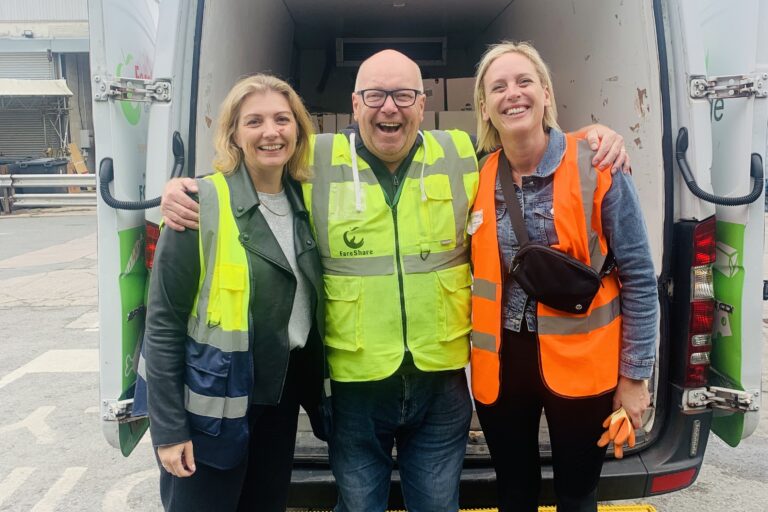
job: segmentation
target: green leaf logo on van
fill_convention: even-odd
[[[129,101],[120,101],[123,114],[128,123],[135,126],[139,123],[141,116],[141,105],[133,103]],[[125,76],[122,73],[124,64],[126,66],[131,64],[133,60],[133,55],[129,53],[126,57],[125,61],[117,65],[116,72],[116,76],[119,77]],[[128,96],[130,98],[130,92]]]

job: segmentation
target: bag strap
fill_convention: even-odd
[[[529,238],[522,212],[522,209],[515,192],[511,168],[507,158],[501,149],[498,162],[497,173],[499,176],[502,190],[513,227],[518,242],[521,247],[529,242]]]

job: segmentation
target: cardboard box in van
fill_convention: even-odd
[[[446,102],[448,111],[455,111],[474,110],[473,103],[474,85],[475,81],[474,77],[468,77],[466,78],[455,78],[446,80]]]
[[[441,111],[445,110],[445,84],[443,79],[425,79],[423,81],[424,93],[426,97],[425,111]]]

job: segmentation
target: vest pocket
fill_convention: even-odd
[[[470,332],[471,328],[470,313],[471,309],[471,277],[468,265],[462,265],[436,272],[440,286],[442,305],[442,311],[444,315],[444,322],[441,330],[442,334],[441,341],[451,341]]]
[[[424,178],[425,194],[427,198],[426,205],[428,217],[429,233],[432,242],[436,242],[440,248],[450,249],[456,246],[456,226],[454,216],[453,197],[448,176],[444,175],[435,175]]]
[[[224,415],[231,358],[231,354],[222,352],[209,346],[204,346],[189,340],[186,345],[185,392],[185,404],[191,428],[212,436],[218,436],[220,432],[222,419]]]
[[[324,285],[326,297],[326,329],[325,344],[330,347],[348,351],[356,351],[362,347],[362,300],[361,296],[362,278],[357,276],[344,276],[324,275]]]
[[[245,293],[248,276],[247,265],[221,263],[217,268],[218,286],[212,287],[211,293],[212,297],[209,303],[209,319],[220,319],[222,328],[226,330],[247,330],[247,317],[245,305]]]

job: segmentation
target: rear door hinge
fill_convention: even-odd
[[[133,399],[120,400],[108,399],[102,401],[102,420],[107,421],[116,421],[120,423],[124,423],[135,420],[140,418],[132,418]]]
[[[683,411],[688,412],[698,411],[708,408],[724,410],[736,412],[749,412],[758,411],[760,406],[760,394],[759,390],[744,390],[746,391],[713,386],[708,387],[694,388],[684,390],[682,403]]]
[[[722,99],[747,97],[764,98],[768,97],[768,73],[757,73],[750,75],[729,75],[715,76],[691,75],[689,81],[689,89],[690,97],[694,99]]]
[[[109,101],[110,99],[133,102],[168,102],[171,100],[172,92],[171,82],[167,80],[159,80],[155,81],[151,80],[134,78],[125,78],[121,77],[116,80],[107,80],[97,74],[93,79],[94,101]]]

